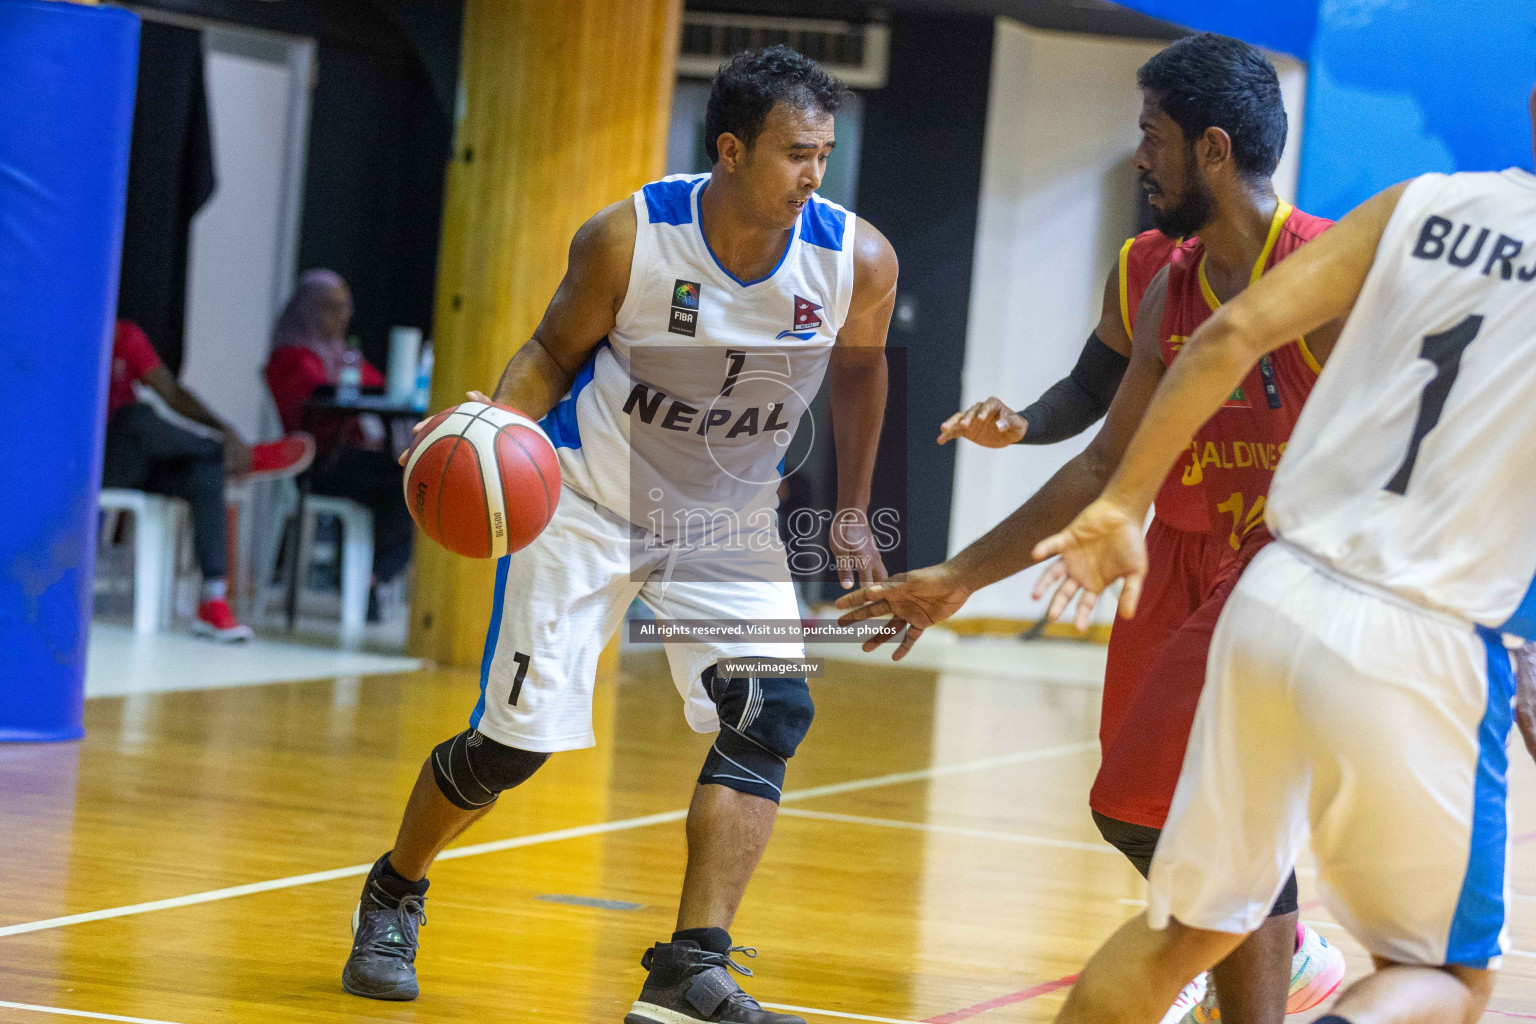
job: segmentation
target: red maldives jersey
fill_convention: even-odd
[[[1133,336],[1133,327],[1142,297],[1155,276],[1169,261],[1180,242],[1154,230],[1149,230],[1127,240],[1121,248],[1119,260],[1119,307],[1128,339]],[[1175,528],[1187,532],[1204,532],[1210,529],[1204,493],[1197,483],[1183,483],[1189,475],[1190,457],[1186,451],[1174,466],[1158,494],[1154,504],[1156,517]]]
[[[1271,538],[1263,523],[1267,494],[1274,472],[1320,368],[1301,337],[1262,358],[1224,404],[1197,432],[1182,461],[1182,483],[1203,488],[1208,519],[1217,535],[1225,534],[1231,552],[1246,559]],[[1189,337],[1221,305],[1205,276],[1205,248],[1197,238],[1178,248],[1169,261],[1168,292],[1161,334],[1163,362],[1170,364]],[[1250,282],[1333,224],[1328,220],[1308,215],[1282,202],[1277,207],[1266,242],[1252,271]]]

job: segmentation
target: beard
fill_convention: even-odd
[[[1185,185],[1182,198],[1176,206],[1160,209],[1154,205],[1150,207],[1151,218],[1157,229],[1170,238],[1186,238],[1194,235],[1211,220],[1214,207],[1214,194],[1207,184],[1194,175],[1190,175]]]

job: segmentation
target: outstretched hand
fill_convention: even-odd
[[[1032,592],[1037,601],[1059,583],[1049,605],[1048,619],[1057,622],[1074,596],[1078,599],[1074,622],[1080,631],[1086,631],[1099,595],[1118,578],[1126,581],[1119,600],[1119,614],[1130,619],[1135,613],[1148,567],[1143,530],[1143,517],[1133,516],[1118,505],[1100,498],[1083,510],[1066,529],[1040,542],[1032,552],[1037,561],[1059,555],[1060,559],[1043,574]]]
[[[493,400],[478,390],[472,390],[466,393],[466,400],[488,404],[495,404]],[[412,427],[413,441],[426,427],[436,415],[435,414],[415,423]],[[409,448],[397,458],[398,465],[405,466],[409,455]]]
[[[845,611],[838,623],[845,626],[873,618],[889,617],[890,621],[861,645],[864,651],[871,652],[888,641],[900,638],[892,656],[893,660],[902,660],[927,628],[953,615],[972,593],[947,562],[939,565],[898,575],[887,580],[867,585],[838,599],[835,607]]]
[[[1018,442],[1024,438],[1028,428],[1027,421],[999,398],[991,397],[950,416],[941,425],[937,443],[942,445],[957,438],[963,438],[989,448],[1001,448]]]

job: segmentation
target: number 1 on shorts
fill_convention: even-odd
[[[531,660],[530,655],[515,651],[513,658],[518,667],[514,678],[509,700],[509,705],[516,706]]]

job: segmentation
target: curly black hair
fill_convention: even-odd
[[[1181,38],[1148,60],[1138,71],[1138,82],[1142,89],[1153,94],[1162,110],[1180,127],[1190,145],[1210,126],[1221,128],[1231,137],[1233,158],[1239,170],[1249,178],[1272,176],[1278,164],[1286,140],[1288,123],[1276,70],[1256,48],[1237,39],[1208,32]]]
[[[712,164],[719,159],[717,139],[724,133],[733,134],[749,148],[755,143],[774,104],[781,101],[803,110],[815,109],[828,114],[835,113],[848,91],[846,87],[812,60],[784,45],[774,45],[762,49],[740,53],[721,65],[714,79],[705,115],[705,150]]]

